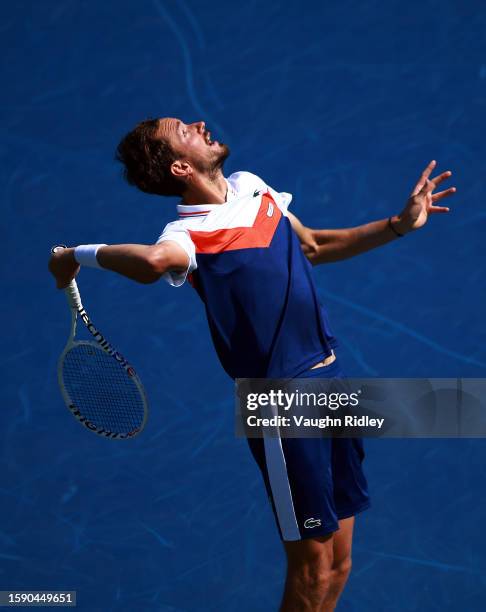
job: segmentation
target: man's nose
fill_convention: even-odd
[[[205,122],[203,121],[199,121],[201,122],[197,122],[193,125],[195,125],[198,132],[203,133],[205,130]]]

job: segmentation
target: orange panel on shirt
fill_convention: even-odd
[[[262,196],[262,202],[252,227],[239,227],[228,229],[222,229],[206,232],[189,230],[190,236],[196,247],[196,253],[214,254],[232,250],[254,248],[265,248],[270,244],[282,215],[280,210],[268,192]],[[270,217],[268,213],[272,206],[273,211]]]

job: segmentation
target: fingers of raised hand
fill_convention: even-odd
[[[426,179],[429,177],[432,171],[436,165],[436,161],[434,160],[432,160],[425,169],[422,174],[421,179],[421,180]]]
[[[439,206],[431,206],[428,211],[428,214],[441,213],[446,213],[450,211],[449,207]]]
[[[436,160],[432,160],[425,169],[422,173],[411,195],[413,196],[420,192],[427,184],[428,178],[436,164]]]
[[[437,193],[432,195],[432,202],[437,202],[437,201],[454,194],[456,191],[456,187],[452,187],[448,189]]]
[[[427,179],[423,186],[421,190],[424,193],[430,193],[435,190],[437,186],[452,175],[452,171],[447,171],[442,173],[433,179]]]
[[[452,175],[452,172],[448,170],[442,173],[436,177],[432,179],[431,180],[430,182],[437,186],[442,182],[447,179]]]

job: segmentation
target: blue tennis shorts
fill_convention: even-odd
[[[248,439],[251,451],[261,471],[282,540],[293,541],[322,536],[339,530],[338,521],[358,514],[370,506],[367,482],[362,467],[365,454],[362,439],[328,438],[290,438],[268,437],[261,439]],[[344,376],[337,359],[328,366],[309,370],[298,378],[342,378]]]

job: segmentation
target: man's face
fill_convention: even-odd
[[[192,168],[199,172],[210,175],[222,167],[225,160],[229,154],[229,148],[225,144],[211,139],[211,133],[207,130],[204,121],[188,124],[179,119],[173,118],[161,118],[159,122],[158,136],[168,142],[172,148],[181,159],[189,163]]]

